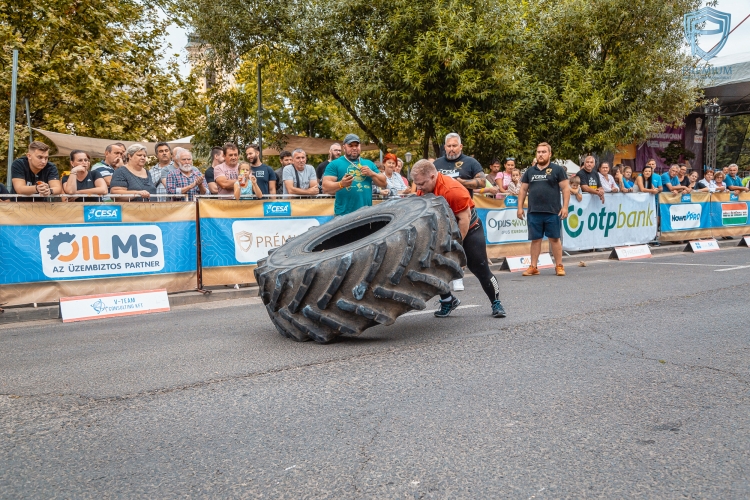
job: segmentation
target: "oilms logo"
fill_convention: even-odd
[[[288,202],[267,202],[263,204],[264,210],[264,216],[269,217],[276,217],[283,216],[287,217],[291,216],[291,204]]]
[[[40,247],[43,271],[46,276],[53,279],[94,277],[161,271],[164,267],[164,255],[161,229],[154,225],[142,225],[126,226],[95,226],[60,228],[45,228],[40,231]]]
[[[563,226],[567,234],[573,238],[580,236],[585,228],[589,231],[602,231],[605,238],[609,236],[611,232],[617,229],[642,227],[655,226],[655,212],[650,208],[647,210],[624,212],[620,204],[616,211],[607,212],[606,207],[602,207],[600,212],[593,212],[584,217],[582,208],[576,208],[573,204],[568,207],[569,212],[569,216],[563,220]]]
[[[122,210],[120,205],[107,205],[103,206],[99,205],[93,206],[84,206],[84,222],[121,222],[122,218]]]
[[[675,230],[700,228],[702,209],[701,204],[680,204],[678,205],[669,205],[669,221],[671,228]]]

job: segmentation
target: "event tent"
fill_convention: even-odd
[[[154,154],[155,142],[141,141],[127,141],[115,139],[104,139],[64,134],[38,129],[33,130],[43,135],[55,144],[57,151],[53,156],[68,156],[72,150],[78,149],[86,152],[93,157],[103,157],[106,146],[119,141],[127,146],[138,142],[146,147],[149,154]],[[284,148],[289,151],[299,148],[303,149],[308,155],[315,155],[328,154],[331,145],[338,141],[332,139],[289,136],[284,135],[282,139],[285,144]],[[193,136],[190,136],[166,142],[172,147],[180,147],[190,150],[194,146],[190,143]],[[264,148],[263,154],[269,156],[275,156],[279,154],[279,150],[272,148]],[[378,149],[375,144],[362,145],[362,151],[373,151]]]
[[[705,98],[717,100],[722,109],[721,114],[725,116],[735,114],[745,114],[750,113],[750,52],[717,57],[710,61],[710,73],[704,80],[704,86]]]

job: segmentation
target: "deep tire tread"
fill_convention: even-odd
[[[326,229],[312,228],[310,233],[298,235],[288,247],[276,249],[269,257],[260,259],[254,272],[261,297],[274,326],[280,334],[296,341],[314,340],[319,343],[330,343],[342,335],[357,335],[374,326],[393,324],[399,316],[410,310],[426,310],[429,298],[450,291],[450,281],[463,275],[461,268],[466,262],[455,217],[443,198],[428,195],[420,198],[413,197],[392,201],[335,219],[336,223],[328,230],[332,235],[339,234],[347,227],[361,227],[370,217],[382,221],[384,212],[391,219],[390,226],[380,225],[376,235],[372,230],[358,241],[350,243],[346,250],[335,247],[317,252],[310,251],[326,237]],[[377,207],[389,207],[381,213]]]
[[[389,277],[390,282],[395,285],[399,284],[405,270],[411,260],[415,246],[417,234],[417,229],[411,226],[405,231],[406,247],[399,263],[397,267]]]
[[[342,257],[337,270],[325,293],[318,299],[317,303],[319,310],[325,310],[334,294],[336,293],[343,282],[350,267],[352,262],[352,253],[349,253]]]
[[[339,309],[343,311],[356,314],[376,322],[383,325],[389,325],[394,323],[395,319],[383,312],[375,310],[366,306],[349,302],[343,299],[339,299],[336,304]]]

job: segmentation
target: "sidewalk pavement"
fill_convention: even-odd
[[[250,286],[237,289],[230,287],[212,287],[210,295],[195,291],[189,291],[169,294],[170,307],[194,304],[242,298],[256,297],[258,292],[257,286]],[[35,307],[29,305],[5,307],[4,312],[0,314],[0,325],[50,319],[59,319],[59,305],[46,303]],[[589,261],[607,259],[611,252],[611,250],[574,252],[563,257],[564,263],[571,264],[582,261]],[[685,249],[686,244],[662,243],[660,247],[651,247],[652,255],[661,255],[679,253]],[[718,240],[719,246],[723,248],[733,248],[739,244],[739,239],[729,240]],[[500,270],[503,259],[494,259],[489,267],[496,272]]]

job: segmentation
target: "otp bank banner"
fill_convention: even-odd
[[[74,280],[154,274],[197,272],[194,206],[180,206],[170,209],[171,204],[87,205],[77,203],[35,204],[15,204],[21,207],[3,207],[0,229],[0,259],[3,269],[0,279],[1,285],[47,281]]]
[[[647,243],[656,237],[657,224],[655,206],[655,196],[647,193],[607,193],[603,204],[597,196],[584,194],[581,203],[574,198],[570,201],[568,218],[563,221],[563,249],[575,251],[596,248],[602,248]]]

